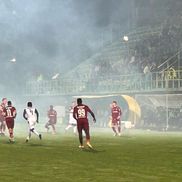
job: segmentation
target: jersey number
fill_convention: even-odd
[[[78,109],[78,117],[81,118],[85,117],[85,109]]]
[[[7,109],[7,116],[11,117],[12,115],[11,110],[9,109]]]

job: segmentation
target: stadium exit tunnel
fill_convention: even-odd
[[[86,95],[82,96],[74,96],[74,98],[78,98],[79,97],[85,99],[93,99],[98,100],[96,99],[100,100],[99,99],[105,100],[109,98],[109,100],[117,100],[116,97],[121,97],[122,100],[126,102],[128,106],[128,110],[127,119],[125,120],[130,121],[131,121],[131,123],[135,125],[140,121],[141,115],[141,109],[139,105],[136,100],[132,97],[127,95]]]

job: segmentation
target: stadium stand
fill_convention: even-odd
[[[118,40],[106,45],[102,50],[83,62],[59,79],[53,80],[27,81],[25,95],[61,95],[68,94],[73,95],[83,93],[107,93],[138,92],[161,91],[165,92],[167,88],[173,90],[180,90],[182,86],[182,74],[180,69],[180,60],[181,48],[177,46],[178,48],[171,50],[171,44],[168,50],[166,47],[162,49],[162,45],[166,45],[169,40],[165,38],[165,26],[158,26],[154,28],[148,27],[144,27],[127,34],[129,38],[128,43],[122,40]],[[179,37],[177,35],[175,39],[176,41]],[[163,43],[158,43],[163,39]]]

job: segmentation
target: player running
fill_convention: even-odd
[[[116,101],[113,101],[111,105],[111,125],[112,129],[114,132],[114,136],[118,136],[117,135],[121,136],[121,114],[122,116],[121,108],[118,106]]]
[[[7,107],[5,107],[3,111],[4,111],[4,115],[7,127],[9,131],[9,140],[10,142],[14,142],[14,137],[13,133],[14,125],[14,119],[15,119],[17,114],[16,109],[17,108],[13,107],[11,101],[8,101],[8,103]]]
[[[67,132],[68,130],[68,129],[73,127],[73,130],[74,134],[77,134],[77,122],[73,117],[73,110],[76,105],[76,103],[77,102],[73,101],[71,106],[69,108],[69,120],[68,125],[65,129]]]
[[[0,106],[0,135],[4,136],[5,135],[6,123],[3,113],[4,109],[7,105],[7,101],[8,103],[7,98],[3,98],[2,101],[1,105]]]
[[[53,109],[53,105],[50,105],[50,109],[48,110],[47,115],[49,119],[45,126],[46,130],[47,128],[47,133],[49,130],[49,126],[51,126],[53,130],[53,134],[57,133],[56,132],[55,125],[57,121],[57,114],[56,110]]]
[[[26,142],[28,142],[29,141],[31,137],[31,133],[32,133],[36,134],[39,138],[40,140],[42,139],[42,135],[38,133],[35,129],[35,125],[37,121],[38,124],[39,120],[38,122],[39,117],[39,113],[38,113],[37,109],[32,107],[32,102],[28,102],[27,104],[27,108],[25,110],[24,108],[23,117],[28,121],[29,129],[29,135],[27,137]]]
[[[79,98],[77,100],[77,106],[74,107],[73,112],[73,117],[77,122],[77,129],[78,129],[80,145],[79,148],[84,148],[83,141],[82,131],[83,129],[86,135],[86,144],[89,148],[93,148],[91,144],[90,143],[89,125],[87,116],[88,114],[88,112],[92,115],[94,123],[95,122],[96,122],[95,116],[93,112],[91,110],[87,105],[82,104],[82,100],[83,99]]]

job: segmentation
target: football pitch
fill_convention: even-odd
[[[93,150],[87,148],[83,149],[78,149],[78,137],[76,137],[70,132],[66,134],[58,134],[54,135],[43,133],[43,138],[41,141],[34,136],[28,143],[25,143],[25,138],[24,134],[17,136],[15,144],[10,144],[7,137],[0,137],[0,181],[33,182],[82,182],[93,181],[103,182],[138,181],[140,182],[145,181],[149,182],[160,181],[182,181],[182,133],[162,132],[140,131],[132,130],[128,132],[125,131],[121,137],[113,137],[112,132],[96,131],[91,133],[92,139]]]

